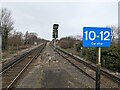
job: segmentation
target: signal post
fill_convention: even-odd
[[[53,27],[53,38],[54,42],[53,40],[54,46],[54,51],[56,48],[56,40],[58,37],[58,30],[59,24],[54,24]]]

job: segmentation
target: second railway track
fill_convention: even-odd
[[[69,62],[75,67],[81,71],[83,73],[94,80],[95,82],[96,78],[96,66],[91,63],[91,64],[86,62],[86,61],[81,60],[73,55],[73,54],[68,53],[57,47],[56,50],[56,52],[64,58]],[[111,74],[103,69],[101,69],[101,84],[104,85],[100,87],[103,88],[119,88],[120,86],[120,78]]]
[[[32,61],[36,59],[44,48],[46,44],[41,44],[41,45],[27,53],[20,57],[15,60],[13,60],[15,61],[11,63],[11,62],[3,66],[1,73],[2,79],[2,88],[6,90],[10,89],[10,87],[11,89],[13,85],[17,80],[17,78],[18,80],[21,74],[22,74]]]

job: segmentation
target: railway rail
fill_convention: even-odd
[[[31,50],[32,51],[27,52],[24,54],[20,56],[11,62],[4,65],[1,71],[0,70],[0,74],[2,77],[2,89],[8,90],[8,89],[12,88],[12,87],[15,83],[20,77],[24,71],[25,71],[32,61],[36,59],[40,54],[44,48],[46,44],[45,42],[44,44],[42,44],[36,48]]]
[[[58,47],[56,47],[56,52],[68,61],[75,67],[81,71],[83,73],[94,80],[95,82],[96,78],[96,68],[95,64],[89,62],[84,60],[84,59],[81,58],[77,56],[72,54],[73,53],[69,53],[62,49]],[[105,69],[103,68],[101,68],[101,83],[105,85],[105,87],[110,88],[119,88],[120,86],[120,77],[113,75]]]

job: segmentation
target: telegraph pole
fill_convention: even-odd
[[[2,28],[0,26],[0,61],[2,61]]]
[[[118,3],[118,44],[120,44],[120,0]]]
[[[0,26],[0,62],[2,61],[2,31]],[[2,89],[2,83],[0,83],[0,89]],[[1,70],[2,68],[2,63],[0,63],[0,67]],[[0,81],[2,81],[2,76],[0,76]]]
[[[0,62],[2,59],[2,37],[0,33]]]

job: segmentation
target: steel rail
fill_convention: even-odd
[[[36,48],[33,49],[29,51],[24,53],[13,60],[2,67],[2,70],[0,70],[0,76],[9,69],[18,63],[22,60],[26,58],[29,54],[33,52],[37,49],[42,45],[44,44],[42,44]]]
[[[77,61],[84,64],[85,65],[95,71],[96,69],[96,68],[95,64],[89,63],[91,62],[86,61],[81,58],[77,56],[72,54],[73,53],[67,53],[69,52],[65,51],[58,47],[56,47],[56,52],[57,50],[67,55]],[[113,75],[105,70],[101,67],[101,74],[107,77],[117,83],[120,84],[120,77]],[[68,61],[71,63],[73,62]],[[90,75],[89,77],[91,77]],[[52,45],[52,47],[53,47],[53,46]],[[64,58],[65,58],[65,57],[64,56]],[[74,66],[75,66],[75,65],[74,64]],[[76,65],[76,67],[77,67],[77,66]],[[83,71],[82,70],[82,72],[83,72]],[[92,77],[92,79],[93,79],[93,78]]]
[[[19,73],[15,78],[9,85],[6,89],[7,90],[9,90],[12,86],[17,80],[20,76],[21,74],[22,76],[22,74],[32,62],[33,60],[37,59],[38,56],[39,58],[40,53],[41,53],[45,46],[44,44],[41,49],[40,47],[40,51],[26,64],[28,65],[25,65],[25,66]]]

